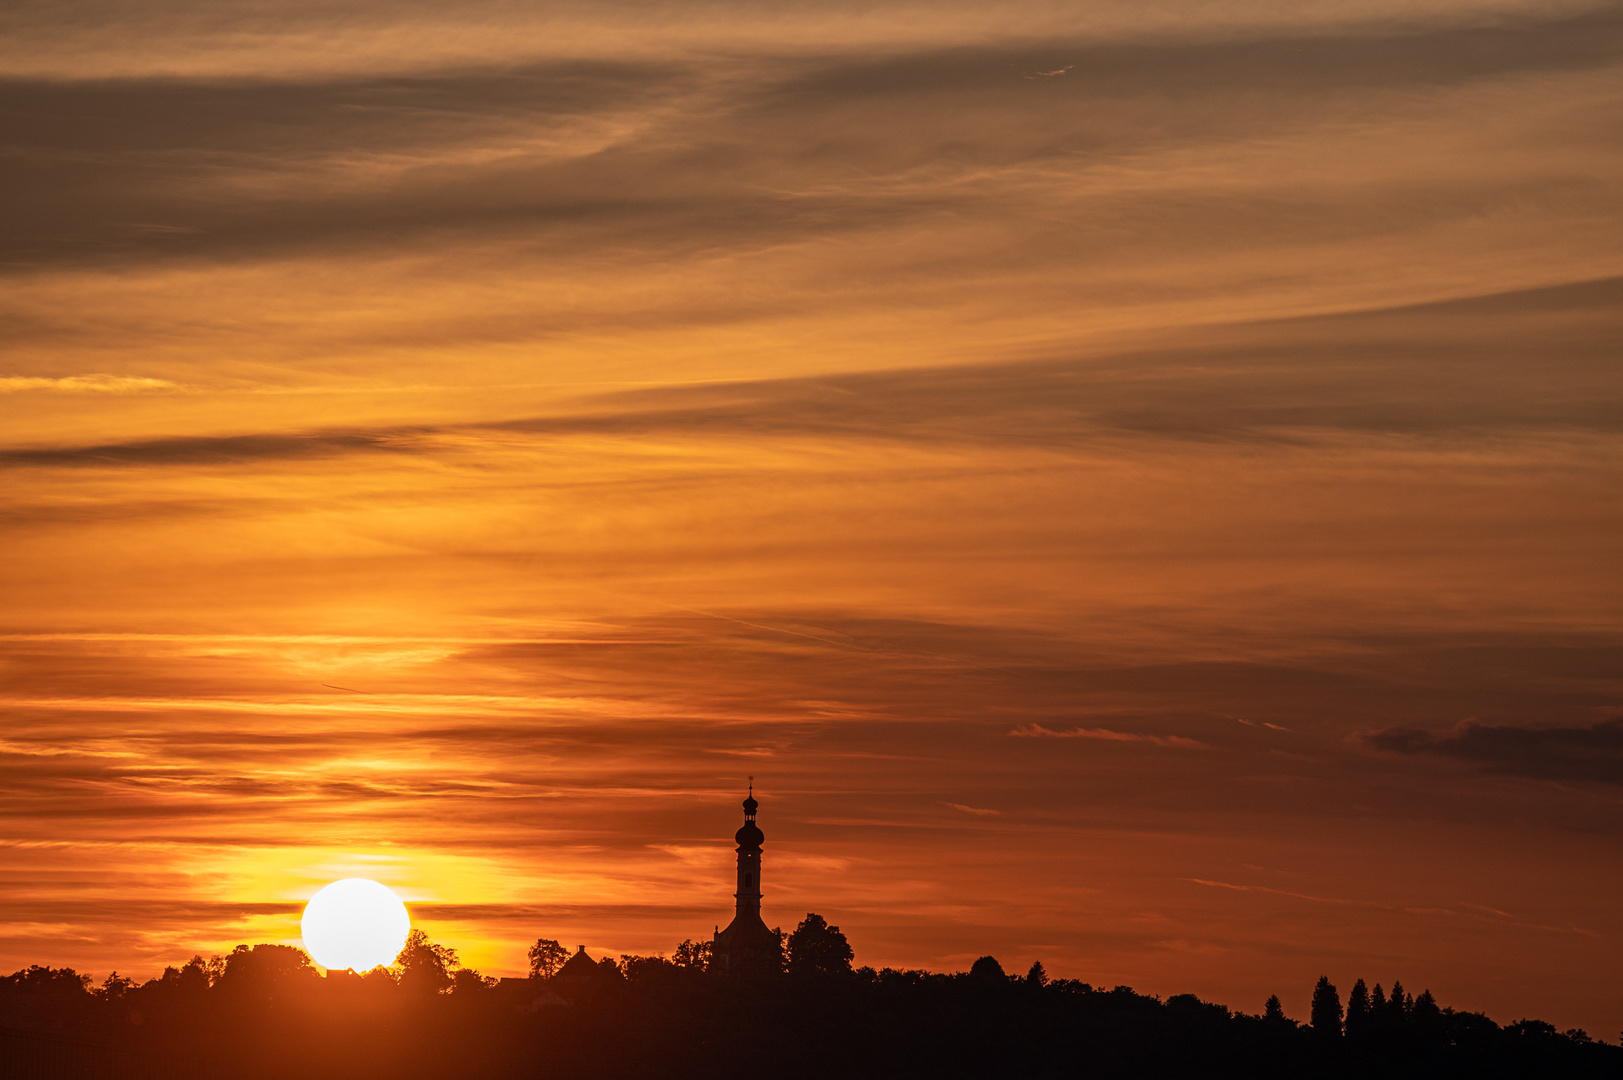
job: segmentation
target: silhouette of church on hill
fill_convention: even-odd
[[[713,974],[739,976],[777,974],[784,970],[784,937],[780,929],[767,927],[760,915],[762,850],[764,835],[754,820],[760,806],[753,796],[753,776],[748,795],[742,804],[746,821],[734,835],[737,846],[737,885],[735,893],[735,916],[726,928],[715,932],[707,971]],[[581,945],[549,980],[549,993],[553,1000],[565,1000],[558,996],[588,992],[603,977],[600,966]],[[529,980],[511,979],[502,981],[524,986]]]
[[[753,796],[753,777],[750,790],[742,805],[746,820],[735,836],[737,847],[737,889],[735,893],[735,917],[726,928],[714,933],[709,971],[721,975],[750,975],[782,972],[783,940],[781,930],[768,928],[760,916],[763,834],[755,820],[759,805]]]

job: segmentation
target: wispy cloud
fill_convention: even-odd
[[[1144,743],[1168,747],[1189,748],[1209,748],[1209,744],[1182,736],[1164,736],[1122,732],[1104,728],[1051,729],[1035,723],[1015,727],[1008,733],[1012,736],[1027,738],[1084,739],[1113,742]]]
[[[987,808],[981,808],[953,802],[943,802],[942,805],[969,814],[979,816],[1000,816],[1003,811]]]
[[[0,376],[0,395],[28,392],[43,392],[73,394],[131,394],[178,390],[179,386],[171,381],[149,377],[93,373],[89,374],[54,377],[16,376]]]
[[[1290,733],[1291,729],[1287,727],[1270,722],[1264,721],[1254,721],[1242,717],[1232,716],[1226,716],[1226,718],[1231,719],[1242,725],[1250,727],[1259,727],[1281,732]]]

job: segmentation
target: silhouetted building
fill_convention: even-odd
[[[768,928],[760,916],[762,848],[764,836],[754,820],[759,806],[751,791],[742,804],[746,821],[734,836],[737,843],[737,890],[735,894],[735,917],[727,927],[715,934],[709,970],[721,975],[755,975],[779,973],[783,969],[782,936],[780,931]]]
[[[579,945],[576,953],[554,974],[549,982],[556,984],[555,988],[561,992],[583,989],[591,984],[598,974],[598,964],[586,953],[584,945]]]

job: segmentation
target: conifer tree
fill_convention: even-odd
[[[1277,995],[1270,995],[1265,1004],[1264,1013],[1264,1020],[1275,1023],[1289,1023],[1288,1019],[1284,1015],[1281,1002]]]
[[[1361,1038],[1367,1034],[1370,1017],[1371,1003],[1370,995],[1364,980],[1360,978],[1356,982],[1350,993],[1347,1006],[1345,1025],[1346,1035],[1350,1038]]]
[[[1415,1001],[1410,1009],[1410,1018],[1417,1030],[1429,1035],[1437,1033],[1441,1029],[1442,1013],[1429,989],[1425,989]]]
[[[1315,987],[1311,1001],[1310,1023],[1315,1034],[1323,1038],[1338,1037],[1342,1034],[1342,1008],[1337,988],[1322,974]]]

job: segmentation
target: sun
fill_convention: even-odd
[[[301,926],[305,948],[317,963],[330,970],[351,969],[362,972],[391,963],[399,953],[410,930],[410,918],[404,903],[387,887],[370,879],[350,878],[333,882],[320,890],[305,906]]]

